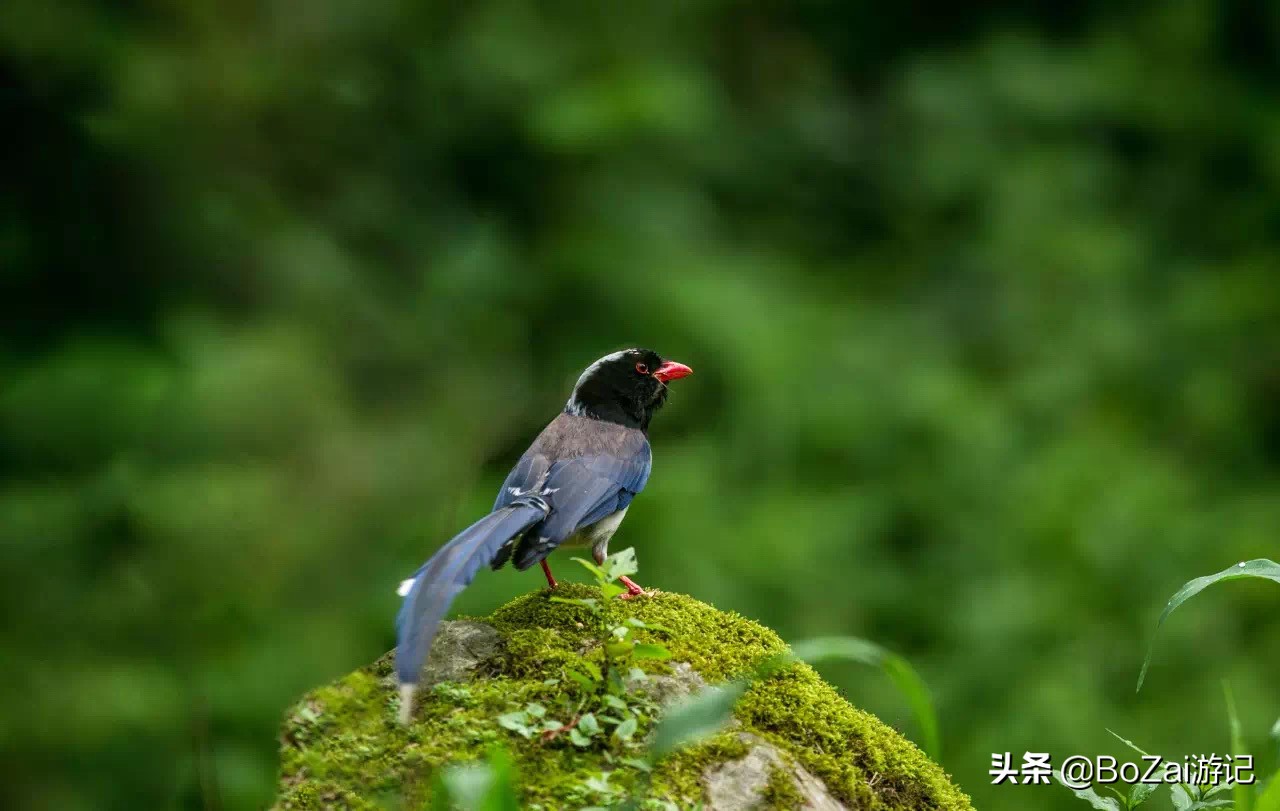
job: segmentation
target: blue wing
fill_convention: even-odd
[[[550,505],[550,512],[542,522],[530,528],[513,555],[516,568],[524,569],[543,559],[553,549],[577,531],[627,507],[636,494],[642,491],[651,472],[652,458],[647,440],[643,440],[624,454],[600,453],[586,454],[553,461],[531,449],[509,474],[495,503],[495,509],[503,507],[526,495],[537,495]]]

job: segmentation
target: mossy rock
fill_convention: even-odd
[[[396,722],[399,701],[390,655],[306,696],[288,714],[282,737],[282,767],[277,809],[351,809],[423,808],[429,800],[436,772],[443,766],[481,759],[499,745],[512,752],[524,808],[566,809],[609,804],[595,789],[605,771],[608,785],[628,790],[648,782],[645,795],[679,808],[716,807],[898,809],[971,809],[970,800],[916,746],[873,716],[850,705],[809,666],[798,662],[755,684],[736,705],[733,725],[709,740],[665,758],[647,776],[636,762],[643,754],[645,726],[630,744],[614,738],[580,749],[562,736],[550,741],[523,737],[499,725],[496,718],[533,702],[554,710],[580,698],[580,689],[564,673],[596,645],[591,615],[579,606],[550,601],[545,591],[520,597],[481,621],[495,628],[500,644],[469,659],[470,678],[422,687],[410,725]],[[659,643],[672,652],[670,661],[646,660],[638,664],[654,675],[698,676],[712,684],[746,674],[767,657],[787,650],[780,638],[766,627],[679,594],[657,593],[647,598],[603,603],[613,623],[633,617],[671,631],[637,630],[637,640]],[[747,805],[716,797],[715,775],[730,775],[740,784],[745,764],[754,761],[771,770]],[[600,597],[595,588],[564,583],[555,594],[564,597]],[[457,668],[442,671],[457,679]]]

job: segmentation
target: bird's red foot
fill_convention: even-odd
[[[547,580],[548,588],[553,590],[557,588],[558,584],[556,580],[553,576],[545,559],[540,563]]]
[[[627,590],[625,593],[618,595],[620,599],[629,600],[647,594],[643,588],[625,576],[622,576],[618,579],[626,586]]]

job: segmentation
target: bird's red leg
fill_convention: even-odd
[[[620,576],[619,579],[627,588],[627,592],[618,596],[622,599],[631,599],[644,594],[644,590],[637,584],[629,578],[625,576]]]
[[[549,589],[556,589],[558,585],[552,574],[547,562],[544,558],[540,563],[546,577]]]

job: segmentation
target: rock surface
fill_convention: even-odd
[[[306,696],[290,712],[283,728],[281,782],[276,809],[361,809],[425,807],[438,772],[447,766],[486,757],[496,746],[508,750],[514,762],[522,808],[543,811],[613,805],[633,791],[677,809],[704,804],[715,811],[775,808],[972,811],[968,798],[910,742],[872,716],[854,708],[805,664],[792,664],[750,688],[737,703],[730,726],[708,740],[662,759],[650,773],[638,766],[652,722],[644,720],[631,741],[602,735],[581,748],[562,736],[523,735],[498,723],[498,717],[536,704],[551,718],[567,720],[583,700],[581,689],[567,676],[600,646],[591,633],[591,617],[580,607],[551,601],[543,591],[521,597],[484,619],[446,622],[436,638],[409,726],[397,724],[398,701],[392,654]],[[627,687],[660,707],[747,672],[765,658],[787,649],[773,631],[681,595],[658,593],[644,600],[603,602],[611,623],[635,618],[670,631],[637,630],[638,640],[662,645],[672,653],[670,661],[640,661],[649,677],[630,681]],[[564,583],[560,597],[599,597],[594,589]]]
[[[847,811],[847,807],[832,797],[823,783],[802,767],[786,758],[779,750],[758,736],[744,733],[738,735],[739,741],[750,747],[746,756],[707,768],[701,777],[706,790],[705,811],[743,811],[767,808],[778,799],[770,796],[771,787],[776,793],[780,779],[790,787],[786,793],[798,803],[796,807],[816,811]]]
[[[422,671],[422,687],[430,687],[443,682],[456,682],[469,680],[480,667],[497,659],[503,654],[503,645],[501,636],[493,626],[486,623],[474,621],[443,621],[440,626]]]
[[[670,662],[669,666],[671,670],[670,675],[650,675],[644,681],[628,680],[628,688],[646,695],[657,704],[664,707],[691,696],[707,686],[707,682],[698,674],[689,662]]]

